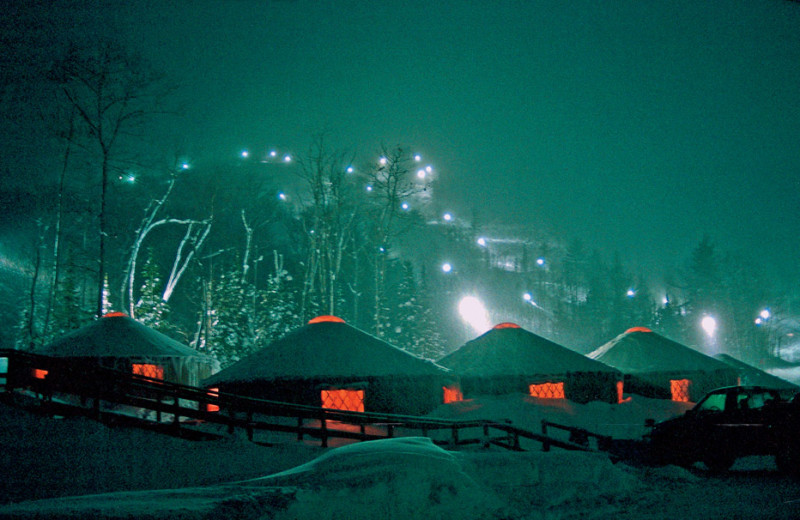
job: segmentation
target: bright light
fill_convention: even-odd
[[[701,322],[701,326],[708,336],[709,338],[713,338],[715,334],[717,329],[717,325],[716,321],[713,317],[709,316],[704,316]]]
[[[477,239],[477,244],[480,246],[485,247],[487,243],[485,238],[481,237]]]
[[[537,265],[542,266],[544,266],[545,262],[545,259],[541,257],[536,260]]]
[[[662,300],[663,305],[668,305],[670,302],[668,296],[665,295]]]
[[[247,150],[243,150],[240,155],[241,155],[242,158],[247,158],[249,156],[249,152]]]
[[[381,166],[385,166],[386,165],[388,161],[386,157],[380,157],[379,159],[379,163]]]
[[[278,198],[283,201],[285,201],[287,200],[287,196],[284,192],[280,192],[278,195]]]
[[[458,306],[459,312],[463,320],[467,323],[478,333],[483,333],[491,329],[491,323],[489,320],[488,314],[482,302],[477,298],[473,296],[466,296],[461,299]]]
[[[767,320],[770,318],[771,314],[769,310],[767,309],[763,309],[759,314],[759,316],[765,320]]]
[[[443,219],[447,222],[449,222],[453,220],[453,218],[452,214],[448,212],[443,215]]]
[[[426,171],[423,169],[419,169],[417,172],[417,177],[420,179],[424,179],[426,176]]]
[[[274,158],[275,157],[277,156],[277,151],[273,150],[272,150],[269,152],[269,156]]]
[[[523,299],[528,302],[532,300],[532,296],[531,293],[527,292],[523,294]]]
[[[630,298],[631,298],[635,297],[636,293],[634,289],[628,289],[627,293],[626,291],[626,296]]]
[[[367,192],[372,192],[373,190],[373,186],[371,185],[366,185],[365,189],[366,189]]]
[[[441,268],[444,273],[450,273],[452,270],[452,265],[449,263],[446,262],[442,264]]]
[[[283,159],[284,161],[284,162],[288,163],[292,161],[292,158],[289,154],[285,155]]]
[[[190,166],[189,164],[184,162],[184,163],[181,164],[181,169],[186,170],[190,168]]]
[[[420,162],[422,158],[420,154],[416,154],[414,157],[414,159],[416,162]]]
[[[432,173],[432,166],[428,165],[427,167],[426,165],[425,171],[428,173]]]
[[[346,173],[353,173],[354,171],[354,167],[350,166],[349,165],[346,169]]]
[[[401,205],[401,208],[404,210],[409,210],[410,206],[407,202],[403,202]]]

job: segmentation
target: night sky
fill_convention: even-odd
[[[150,0],[131,2],[32,2],[23,10],[27,23],[43,28],[31,42],[63,42],[71,35],[114,34],[167,72],[179,87],[187,118],[170,132],[194,160],[220,160],[246,149],[259,154],[273,147],[302,154],[314,134],[326,130],[330,144],[367,157],[383,145],[404,144],[424,155],[437,170],[436,202],[466,220],[476,209],[483,223],[514,223],[547,230],[566,239],[579,238],[652,273],[683,263],[705,233],[724,251],[744,250],[794,283],[800,273],[800,219],[800,4],[783,0],[707,1],[495,1],[208,1]]]

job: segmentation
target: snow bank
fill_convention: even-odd
[[[255,481],[266,486],[295,487],[299,489],[294,501],[285,513],[285,518],[348,519],[467,518],[488,517],[501,508],[502,503],[489,489],[479,486],[472,477],[465,473],[455,455],[435,446],[429,439],[417,437],[381,440],[350,445],[336,449],[309,463],[294,469]]]
[[[400,438],[359,443],[335,449],[303,465],[266,477],[217,486],[160,491],[108,494],[28,502],[0,509],[0,516],[7,518],[171,518],[304,519],[444,519],[523,518],[530,519],[561,518],[576,507],[615,512],[614,503],[635,493],[640,486],[636,479],[601,455],[580,453],[454,453],[437,448],[428,438]]]
[[[105,492],[171,488],[214,484],[257,477],[290,468],[314,458],[324,450],[298,443],[276,446],[268,449],[234,436],[217,441],[192,442],[152,432],[123,427],[110,427],[84,418],[54,419],[39,416],[5,405],[0,405],[0,466],[4,469],[0,481],[0,504],[42,498]]]

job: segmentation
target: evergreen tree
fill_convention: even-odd
[[[159,331],[164,332],[170,329],[166,322],[167,316],[169,311],[167,302],[162,299],[161,292],[162,280],[154,256],[154,252],[152,248],[148,248],[148,256],[142,269],[141,276],[143,281],[139,291],[139,297],[135,307],[135,315],[136,319],[147,326]]]
[[[279,339],[288,332],[300,325],[301,318],[298,311],[297,300],[297,292],[293,285],[294,279],[284,267],[284,259],[277,251],[273,251],[274,269],[267,277],[266,286],[263,292],[264,322],[264,339],[268,342]]]
[[[224,272],[212,286],[210,293],[211,299],[211,318],[208,324],[207,345],[208,351],[220,362],[220,367],[224,368],[254,352],[258,341],[258,332],[255,320],[255,316],[251,311],[254,300],[258,299],[255,288],[252,284],[243,281],[241,270],[237,267]]]

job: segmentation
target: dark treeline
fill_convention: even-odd
[[[180,145],[164,153],[164,143],[152,142],[171,113],[169,81],[119,46],[104,41],[89,48],[70,47],[40,78],[41,122],[52,137],[40,151],[51,168],[34,181],[5,187],[4,204],[16,218],[14,229],[17,270],[3,272],[13,305],[3,310],[17,326],[8,341],[19,348],[34,348],[109,311],[121,311],[216,358],[223,367],[320,314],[332,314],[391,343],[433,360],[479,334],[459,316],[458,303],[466,295],[482,299],[492,322],[509,321],[585,353],[633,326],[643,326],[709,353],[725,352],[755,362],[791,345],[796,301],[776,290],[750,259],[727,251],[707,237],[656,285],[617,255],[610,258],[584,244],[540,231],[535,222],[525,229],[482,225],[475,219],[445,219],[438,211],[435,178],[408,146],[388,145],[364,159],[341,150],[324,135],[310,136],[306,151],[292,156],[262,150],[227,160],[195,162]],[[3,104],[19,103],[14,83],[4,84]],[[716,319],[716,331],[701,328],[704,316]]]

